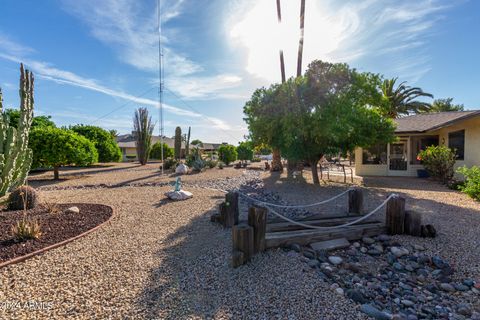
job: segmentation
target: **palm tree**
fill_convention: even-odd
[[[302,72],[302,62],[303,52],[304,32],[304,26],[305,6],[305,0],[301,0],[300,17],[300,35],[298,51],[297,62],[297,77],[301,76]]]
[[[395,84],[398,78],[384,80],[382,87],[382,92],[383,96],[386,101],[386,104],[382,110],[384,115],[390,118],[397,118],[403,115],[408,115],[411,113],[417,113],[426,112],[431,108],[431,104],[421,101],[415,100],[420,97],[426,97],[433,98],[432,94],[424,92],[420,87],[411,87],[406,85],[406,81],[401,83],[395,88]]]
[[[433,101],[431,109],[427,112],[449,112],[460,111],[464,111],[464,105],[462,104],[456,104],[452,103],[453,99],[454,98],[447,98],[443,99],[436,99]]]

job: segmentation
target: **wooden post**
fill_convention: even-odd
[[[250,207],[248,214],[248,224],[253,228],[254,234],[254,254],[265,251],[265,240],[267,217],[267,209],[259,207]]]
[[[359,215],[363,214],[363,201],[364,199],[363,194],[363,190],[358,188],[355,188],[348,191],[348,208],[349,206],[348,213],[351,214]]]
[[[238,224],[239,214],[239,209],[238,202],[239,196],[237,192],[230,192],[226,194],[226,199],[225,204],[226,208],[225,212],[224,225],[226,227],[232,227],[237,224]]]
[[[254,247],[254,236],[253,227],[246,225],[242,224],[240,225],[234,225],[232,228],[232,237],[233,243],[232,260],[232,264],[234,268],[249,261],[253,255]]]
[[[418,237],[422,235],[421,228],[422,222],[422,218],[420,213],[419,212],[411,211],[406,211],[405,214],[405,222],[404,220],[405,228],[405,233],[412,236],[416,236]]]
[[[386,212],[386,226],[389,233],[393,235],[398,234],[404,234],[405,218],[405,198],[399,196],[391,197],[387,203]]]

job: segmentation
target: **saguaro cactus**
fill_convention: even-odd
[[[185,143],[185,157],[189,156],[189,152],[190,140],[191,127],[189,127],[187,137]]]
[[[181,142],[182,140],[181,129],[180,127],[176,127],[175,134],[174,147],[175,157],[176,159],[180,159],[181,157]]]
[[[31,166],[32,160],[32,151],[28,146],[29,133],[33,117],[34,99],[33,95],[34,87],[34,78],[32,73],[24,68],[23,64],[20,65],[20,87],[19,91],[20,99],[20,117],[18,122],[17,129],[9,126],[9,120],[3,109],[3,104],[2,93],[0,89],[0,196],[5,195],[7,191],[24,184]]]

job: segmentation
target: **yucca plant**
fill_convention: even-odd
[[[146,108],[140,108],[135,111],[133,122],[134,128],[134,136],[136,140],[136,145],[137,157],[141,165],[145,165],[148,160],[151,146],[151,142],[154,126]]]
[[[21,220],[17,221],[17,222],[12,228],[12,232],[15,238],[21,241],[32,239],[38,239],[42,235],[41,230],[41,226],[36,220],[28,218],[25,215]]]

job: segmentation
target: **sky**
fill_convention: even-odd
[[[51,115],[57,125],[92,124],[123,133],[131,132],[134,109],[147,106],[156,125],[155,132],[159,133],[158,0],[2,0],[2,12],[0,22],[0,86],[3,92],[4,104],[7,108],[17,108],[19,104],[18,91],[19,63],[23,62],[35,74],[35,115]],[[287,77],[295,75],[299,32],[300,0],[282,0],[282,24],[278,25],[275,0],[160,0],[164,87],[163,96],[165,136],[173,136],[176,125],[185,131],[191,126],[192,138],[208,142],[226,142],[237,144],[248,132],[243,116],[243,107],[255,89],[281,81],[278,52],[281,47],[284,51]],[[452,97],[455,103],[465,104],[466,109],[480,109],[480,61],[480,1],[472,0],[343,0],[306,0],[303,70],[316,58],[331,62],[345,62],[358,70],[384,74],[386,78],[396,77],[412,86],[418,86],[438,98]]]

